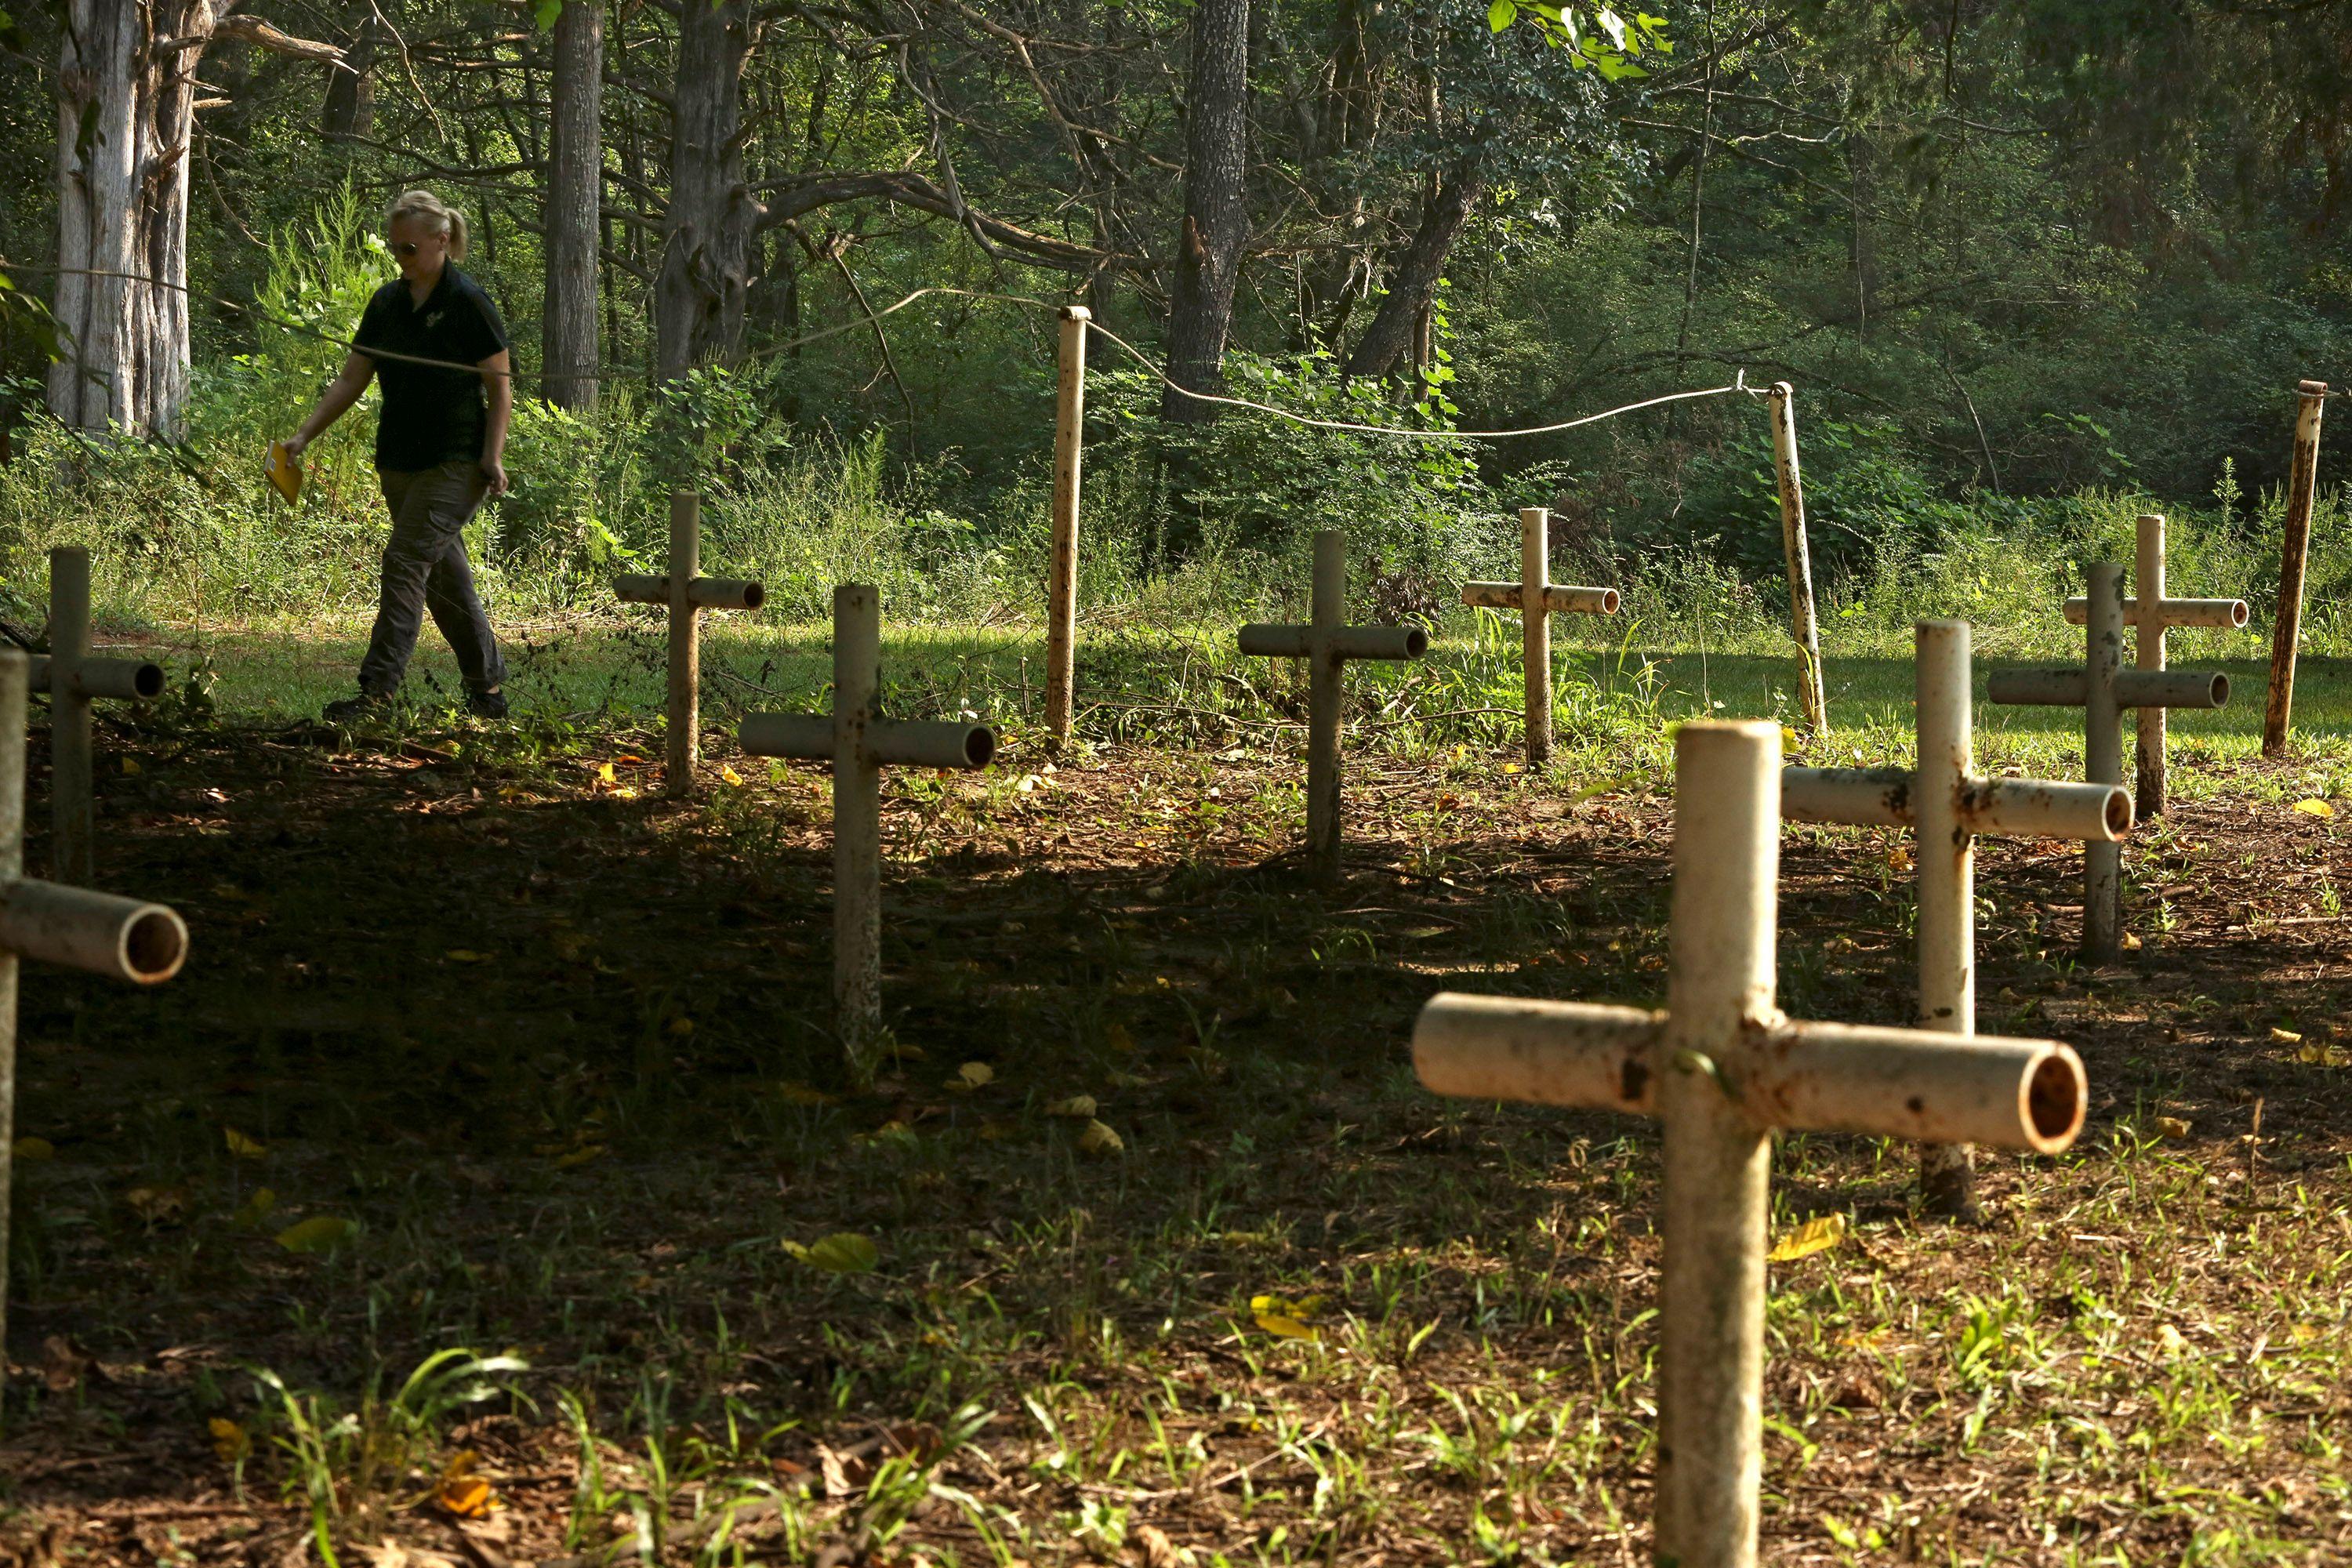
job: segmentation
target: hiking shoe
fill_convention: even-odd
[[[505,720],[509,715],[509,710],[508,702],[501,690],[467,691],[465,701],[467,711],[476,717],[488,720]]]
[[[394,704],[393,694],[386,692],[375,692],[362,689],[357,696],[327,704],[322,710],[321,718],[327,723],[344,724],[378,715],[389,710]]]

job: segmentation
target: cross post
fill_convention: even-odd
[[[1774,1130],[1838,1131],[2059,1152],[2074,1141],[2084,1118],[2086,1084],[2079,1058],[2059,1042],[1790,1021],[1775,1005],[1775,936],[1781,771],[1779,725],[1744,721],[1685,723],[1678,731],[1666,1011],[1445,993],[1430,1000],[1417,1019],[1412,1049],[1421,1082],[1440,1094],[1654,1114],[1664,1128],[1662,1317],[1654,1561],[1664,1568],[1752,1568],[1757,1560],[1769,1142]]]
[[[179,914],[165,906],[23,877],[26,715],[31,660],[10,648],[0,652],[0,1236],[7,1233],[12,1193],[20,959],[30,959],[144,984],[159,984],[177,973],[185,957],[187,932]],[[0,1258],[0,1343],[5,1342],[7,1304],[5,1260]]]
[[[2135,584],[2139,593],[2123,598],[2125,623],[2135,627],[2136,667],[2144,672],[2167,669],[2166,634],[2173,627],[2244,629],[2250,611],[2242,599],[2172,599],[2166,593],[2167,521],[2161,514],[2141,514],[2137,520]],[[2138,709],[2136,721],[2136,819],[2144,822],[2164,811],[2167,788],[2166,710],[2162,708]],[[2063,601],[2063,616],[2070,625],[2087,625],[2088,599],[2078,595]]]
[[[1250,623],[1238,629],[1238,647],[1244,656],[1304,658],[1309,664],[1309,727],[1307,795],[1308,870],[1314,881],[1328,883],[1339,877],[1341,839],[1340,730],[1344,662],[1352,659],[1410,659],[1424,656],[1428,643],[1427,630],[1418,626],[1344,626],[1347,582],[1346,541],[1342,531],[1326,529],[1314,534],[1309,625]]]
[[[1056,415],[1047,590],[1047,614],[1045,718],[1050,736],[1056,746],[1067,743],[1074,715],[1075,637],[1087,337],[1091,313],[1085,306],[1066,306],[1061,310],[1058,338]]]
[[[1776,480],[1781,513],[1785,560],[1790,596],[1792,634],[1799,647],[1801,703],[1809,732],[1818,739],[1828,735],[1828,723],[1793,407],[1793,385],[1786,381],[1775,383],[1767,396],[1772,429]]]
[[[91,598],[89,554],[84,546],[59,546],[50,551],[50,654],[33,658],[28,676],[32,689],[50,693],[52,828],[50,870],[57,880],[86,883],[94,879],[94,761],[92,699],[147,701],[162,694],[163,671],[152,662],[90,656]]]
[[[2082,668],[2005,670],[1993,673],[1987,682],[1987,700],[2002,705],[2082,706],[2085,713],[2085,774],[2092,784],[2122,784],[2120,714],[2123,709],[2218,709],[2227,704],[2228,676],[2219,671],[2122,669],[2120,653],[2124,623],[2123,569],[2118,563],[2101,563],[2087,566],[2086,662]],[[2095,962],[2112,961],[2121,951],[2121,848],[2116,840],[2086,839],[2083,954]]]
[[[877,716],[880,644],[878,591],[870,585],[843,584],[835,588],[834,605],[834,710],[828,714],[751,714],[740,727],[739,742],[747,754],[832,762],[835,821],[835,989],[837,1032],[854,1074],[867,1079],[877,1064],[884,1037],[879,993],[880,898],[880,768],[887,764],[967,770],[984,768],[994,753],[997,737],[989,726],[958,721],[908,721]]]
[[[706,578],[698,575],[699,493],[681,489],[672,493],[667,574],[661,575],[620,575],[614,580],[615,595],[624,602],[662,605],[668,607],[665,795],[682,799],[694,794],[699,745],[698,687],[699,683],[698,617],[700,610],[717,608],[757,610],[764,602],[764,586],[757,581]]]
[[[1910,827],[1916,836],[1918,1026],[1967,1037],[1975,1036],[1975,840],[1984,836],[2031,836],[2114,842],[2133,826],[2132,798],[2118,785],[1979,776],[1972,756],[1970,625],[1963,620],[1922,621],[1916,628],[1916,718],[1918,758],[1916,769],[1786,768],[1781,780],[1781,815],[1790,821]],[[1930,1214],[1971,1218],[1977,1214],[1973,1151],[1966,1144],[1928,1144],[1920,1151],[1922,1204]]]
[[[1621,603],[1617,589],[1556,585],[1549,581],[1549,509],[1525,508],[1518,512],[1522,527],[1521,576],[1517,584],[1471,580],[1464,584],[1460,602],[1473,607],[1517,610],[1522,614],[1527,747],[1530,764],[1540,766],[1550,758],[1552,711],[1549,614],[1561,613],[1615,615]]]
[[[2294,429],[2288,494],[2283,528],[2281,567],[2264,723],[2263,755],[2283,755],[2291,726],[2291,715],[2324,405],[2329,390],[2326,383],[2305,379],[2298,384],[2298,412]]]

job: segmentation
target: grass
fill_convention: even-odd
[[[1438,1101],[1413,1084],[1402,1047],[1419,1001],[1445,985],[1654,1004],[1664,986],[1665,727],[1696,712],[1789,711],[1778,649],[1579,638],[1561,692],[1559,765],[1532,776],[1513,763],[1516,635],[1460,625],[1423,668],[1366,671],[1349,769],[1349,878],[1329,893],[1297,882],[1297,707],[1286,678],[1220,652],[1224,638],[1099,630],[1087,645],[1086,745],[1051,764],[1022,713],[1019,631],[892,627],[885,671],[904,710],[1006,715],[1002,764],[973,777],[888,776],[885,994],[901,1054],[870,1091],[844,1082],[826,1028],[829,833],[822,769],[755,767],[691,807],[651,798],[657,646],[612,624],[533,632],[515,681],[528,722],[502,731],[430,714],[353,745],[271,724],[341,689],[355,628],[207,634],[228,729],[185,723],[107,738],[105,883],[174,900],[197,931],[197,962],[171,987],[133,996],[46,972],[26,977],[20,1131],[55,1146],[21,1176],[16,1359],[1,1470],[12,1540],[66,1526],[93,1561],[345,1558],[388,1539],[423,1561],[1029,1563],[1627,1562],[1646,1553],[1655,1342],[1654,1138],[1609,1118]],[[2349,793],[2340,669],[2309,662],[2296,757],[2258,763],[2250,705],[2177,719],[2176,810],[2129,854],[2132,960],[2086,971],[2072,956],[2080,858],[2061,845],[1989,843],[1979,878],[1982,1026],[2067,1038],[2091,1064],[2094,1125],[2068,1156],[1990,1165],[1990,1228],[1952,1231],[1911,1212],[1908,1151],[1886,1141],[1798,1136],[1775,1150],[1775,1226],[1845,1214],[1845,1242],[1773,1272],[1767,1405],[1767,1550],[1773,1562],[2326,1563],[2352,1553],[2352,1163],[2342,825],[2286,803]],[[1800,827],[1784,848],[1782,998],[1799,1015],[1906,1022],[1909,870],[1900,834]],[[824,700],[822,631],[722,617],[709,642],[706,713]],[[1835,760],[1906,754],[1908,668],[1884,647],[1831,662]],[[1984,762],[2069,774],[2081,746],[2063,712],[1980,712]],[[837,1273],[807,1260],[836,1234],[874,1242],[877,1267]],[[291,1252],[274,1237],[314,1218],[351,1223],[324,1251]],[[473,1479],[499,1506],[464,1516]]]

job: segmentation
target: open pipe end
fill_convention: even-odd
[[[750,582],[745,584],[742,597],[744,607],[748,609],[759,609],[763,605],[765,597],[764,585],[758,582]]]
[[[151,700],[160,696],[164,689],[164,673],[160,666],[151,663],[141,663],[131,677],[133,694],[139,700]]]
[[[2118,785],[2108,794],[2104,811],[2104,821],[2111,840],[2119,841],[2128,835],[2135,824],[2135,806],[2131,795]]]
[[[2250,618],[2249,607],[2243,600],[2231,602],[2229,613],[2231,626],[2234,628],[2242,629],[2247,626]]]
[[[152,984],[166,981],[178,973],[186,958],[188,934],[184,922],[174,910],[161,905],[142,907],[124,926],[121,940],[121,957],[124,976],[140,984]]]
[[[2217,672],[2212,676],[2211,688],[2211,706],[2216,709],[2226,706],[2230,693],[2230,682],[2226,673]]]
[[[997,743],[995,733],[992,728],[984,725],[973,727],[965,737],[964,751],[967,765],[975,769],[985,767],[994,756]]]
[[[2299,382],[2298,392],[2306,395],[2326,395],[2329,390],[2327,383],[2306,379]]]
[[[1405,643],[1406,654],[1408,658],[1419,658],[1426,654],[1428,647],[1428,634],[1425,628],[1418,626],[1408,626]]]
[[[1603,591],[1601,605],[1601,613],[1605,615],[1613,615],[1619,612],[1621,602],[1621,596],[1618,590],[1611,588]]]
[[[2087,1094],[2086,1076],[2079,1058],[2069,1048],[2061,1047],[2036,1060],[2023,1092],[2027,1128],[2034,1152],[2044,1153],[2061,1152],[2074,1142],[2084,1121]]]

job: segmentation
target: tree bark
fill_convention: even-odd
[[[545,282],[541,348],[544,395],[551,404],[581,411],[594,406],[598,393],[598,273],[604,174],[601,126],[604,14],[601,0],[565,0],[554,29],[548,186],[544,208]]]
[[[731,362],[741,347],[754,228],[761,206],[747,186],[742,156],[740,79],[752,38],[750,0],[690,0],[681,7],[674,101],[670,195],[665,223],[665,246],[655,289],[657,378],[671,380],[699,363]]]
[[[59,268],[53,311],[71,341],[68,357],[51,367],[47,388],[49,409],[63,423],[79,428],[171,437],[180,432],[191,356],[185,278],[188,158],[194,75],[202,42],[158,53],[157,42],[211,33],[206,0],[67,0],[58,83]]]
[[[1425,199],[1416,232],[1396,265],[1377,314],[1345,362],[1344,373],[1350,376],[1386,376],[1413,347],[1415,324],[1427,310],[1451,252],[1485,192],[1485,182],[1466,163],[1451,171]]]
[[[1205,394],[1223,392],[1222,358],[1229,331],[1242,251],[1249,231],[1245,200],[1249,0],[1199,0],[1192,21],[1184,217],[1179,231],[1168,340],[1169,376],[1177,385]],[[1161,418],[1173,422],[1203,422],[1215,418],[1218,407],[1170,390],[1162,395]]]

